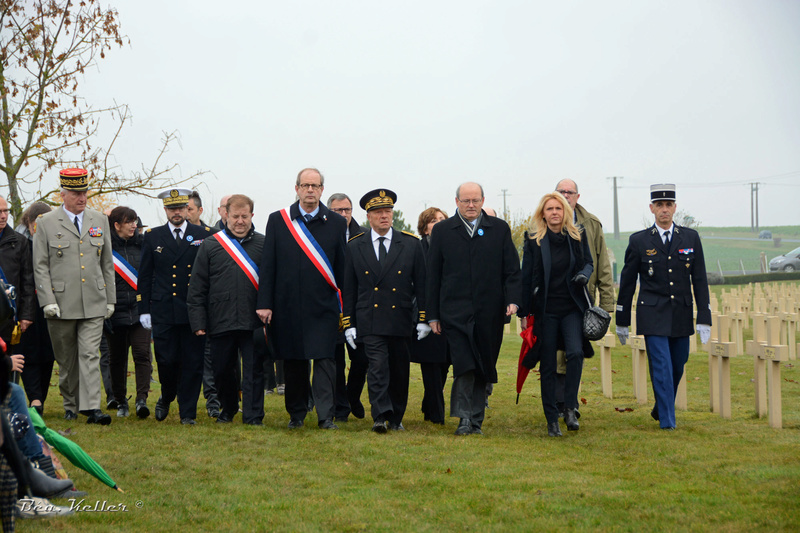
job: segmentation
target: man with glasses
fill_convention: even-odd
[[[615,298],[612,271],[601,223],[597,217],[586,210],[578,201],[581,197],[576,183],[569,179],[563,179],[557,183],[556,190],[565,197],[573,211],[573,220],[576,225],[584,228],[592,258],[595,267],[586,286],[590,299],[594,305],[596,293],[599,293],[599,306],[609,313],[613,313]],[[557,378],[556,395],[559,412],[562,419],[564,410],[564,392],[566,369],[566,358],[564,350],[557,350]],[[576,416],[580,419],[580,413],[576,408]]]
[[[336,421],[346,422],[351,411],[356,418],[364,418],[365,412],[361,397],[366,379],[368,363],[360,338],[353,349],[348,343],[346,348],[350,358],[350,371],[345,381],[345,338],[342,332],[336,346],[336,380],[335,403],[335,417]],[[365,232],[352,217],[352,202],[348,195],[341,193],[334,193],[328,198],[327,205],[330,210],[343,216],[348,224],[345,237],[346,242]]]
[[[485,397],[486,383],[497,383],[496,363],[502,342],[505,317],[516,313],[520,299],[520,266],[518,253],[512,241],[508,224],[501,219],[483,214],[484,190],[478,183],[463,183],[456,191],[457,215],[433,225],[428,256],[427,294],[428,320],[434,334],[445,333],[451,350],[454,378],[451,394],[451,415],[460,419],[455,435],[481,434],[485,411]]]
[[[260,268],[257,314],[269,328],[277,358],[283,360],[286,385],[284,394],[286,409],[290,416],[289,429],[301,428],[309,409],[309,396],[312,391],[320,429],[338,429],[334,423],[335,347],[338,339],[341,314],[340,286],[345,264],[345,235],[347,224],[343,217],[331,211],[320,202],[324,187],[324,178],[317,169],[307,168],[297,174],[295,189],[298,200],[287,208],[272,213],[268,219]],[[309,389],[310,361],[313,361],[313,378]]]

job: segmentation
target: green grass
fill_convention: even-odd
[[[203,415],[196,427],[183,427],[178,422],[175,403],[167,421],[115,419],[109,428],[63,421],[57,388],[52,388],[44,419],[52,429],[73,428],[75,440],[106,468],[125,493],[116,492],[64,461],[78,487],[90,493],[85,502],[125,503],[129,510],[123,513],[83,512],[75,516],[45,521],[18,521],[18,531],[434,531],[529,531],[546,530],[657,531],[797,531],[800,527],[800,375],[794,362],[782,365],[783,429],[770,429],[766,419],[754,418],[753,359],[743,355],[732,360],[733,418],[729,421],[709,412],[707,355],[693,353],[687,366],[689,411],[677,411],[677,431],[665,432],[648,416],[652,403],[638,405],[632,395],[630,349],[621,347],[613,349],[614,400],[602,397],[599,356],[586,361],[582,386],[581,429],[559,439],[547,438],[536,372],[531,373],[517,406],[515,383],[519,336],[507,334],[499,363],[499,377],[484,426],[485,436],[454,437],[456,421],[450,418],[444,427],[423,422],[419,407],[423,389],[417,365],[413,365],[406,433],[372,434],[370,420],[352,420],[334,432],[319,431],[311,414],[304,429],[289,432],[282,396],[267,395],[265,427],[255,428],[236,423],[220,427]],[[156,384],[150,398],[151,409],[160,392]]]

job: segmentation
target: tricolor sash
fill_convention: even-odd
[[[224,230],[214,234],[211,238],[216,238],[223,248],[231,257],[234,261],[242,270],[254,286],[257,291],[259,287],[259,270],[257,266],[252,260],[238,241],[230,238]]]
[[[330,286],[337,294],[341,313],[342,307],[342,301],[341,292],[337,285],[332,271],[332,267],[324,251],[303,222],[301,217],[292,220],[289,213],[289,208],[283,208],[280,213],[287,227],[299,246]]]
[[[137,290],[138,280],[138,272],[116,251],[112,251],[114,268],[116,273],[124,280],[135,290]]]

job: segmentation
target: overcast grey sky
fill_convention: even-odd
[[[216,203],[226,193],[241,192],[254,197],[259,231],[269,213],[294,201],[293,179],[300,168],[316,165],[326,176],[325,200],[333,192],[346,192],[356,201],[371,188],[386,187],[398,192],[398,205],[413,227],[421,210],[434,204],[453,214],[455,186],[470,179],[484,184],[488,206],[503,209],[502,189],[508,190],[507,207],[513,215],[532,212],[539,198],[565,176],[578,181],[583,203],[611,231],[613,218],[610,176],[621,176],[620,219],[622,231],[640,228],[648,214],[648,185],[660,182],[678,183],[678,205],[707,225],[750,225],[750,182],[760,181],[760,225],[799,224],[800,180],[800,2],[788,0],[538,2],[534,1],[359,1],[235,2],[141,0],[115,3],[131,47],[112,51],[85,83],[87,97],[98,107],[113,101],[129,104],[134,118],[115,151],[119,164],[128,171],[153,161],[162,131],[179,130],[183,147],[168,154],[185,175],[199,169],[211,171],[200,193]],[[164,223],[163,211],[140,201],[120,200],[140,210],[150,224]]]

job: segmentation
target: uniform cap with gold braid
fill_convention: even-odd
[[[187,189],[177,188],[175,189],[169,189],[158,194],[158,198],[162,199],[163,203],[165,207],[178,207],[187,206],[189,199],[189,195],[191,191]]]
[[[59,175],[61,188],[72,191],[81,192],[89,189],[88,170],[78,168],[68,168],[60,171]]]
[[[368,212],[374,209],[387,208],[393,208],[398,196],[393,191],[386,189],[376,189],[365,194],[360,201],[360,205],[364,210]]]

